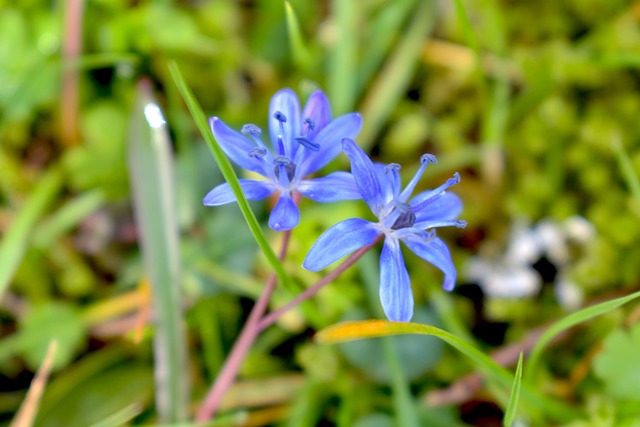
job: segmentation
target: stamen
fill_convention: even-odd
[[[284,123],[287,121],[286,117],[282,112],[278,111],[276,111],[273,116],[275,119],[282,123]]]
[[[278,154],[281,156],[285,156],[285,152],[283,139],[283,135],[282,134],[277,136],[277,144]]]
[[[241,133],[246,135],[249,134],[253,136],[260,136],[262,132],[261,128],[256,125],[252,124],[246,124],[241,128]]]
[[[401,169],[401,165],[400,165],[396,163],[389,163],[385,168],[385,173],[389,174],[387,173],[397,172]]]
[[[299,144],[312,151],[319,151],[320,145],[309,140],[308,138],[304,137],[297,137],[295,138],[294,138]]]
[[[432,154],[426,153],[428,154],[423,154],[420,159],[420,160],[422,164],[427,163],[431,163],[435,164],[438,163],[436,156]]]
[[[460,176],[458,172],[455,172],[453,178],[449,178],[445,183],[435,189],[428,192],[423,193],[415,198],[413,201],[416,204],[412,207],[412,211],[416,212],[424,208],[436,198],[440,196],[446,189],[459,183],[460,181]]]
[[[425,154],[420,157],[421,164],[418,170],[412,179],[399,196],[399,201],[406,202],[411,195],[429,163],[436,163],[437,161],[434,155],[430,154]]]
[[[304,119],[304,123],[306,123],[307,124],[309,129],[313,131],[314,129],[315,131],[315,124],[312,119],[307,117],[307,118]]]
[[[251,150],[248,153],[249,156],[255,158],[262,158],[267,155],[267,151],[266,148],[260,147],[256,147]]]

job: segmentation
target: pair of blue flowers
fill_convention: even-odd
[[[451,290],[455,286],[456,273],[448,248],[435,234],[435,228],[450,226],[464,227],[467,223],[456,219],[462,209],[462,202],[455,194],[445,191],[460,181],[458,173],[436,189],[422,192],[411,198],[421,176],[429,163],[436,163],[433,155],[422,155],[420,168],[406,187],[402,190],[399,172],[400,166],[396,164],[374,164],[353,140],[361,129],[362,119],[358,113],[350,113],[332,120],[329,101],[321,90],[312,93],[301,115],[298,98],[292,90],[284,89],[275,94],[270,103],[269,128],[272,151],[261,140],[261,129],[253,124],[245,125],[240,134],[214,116],[210,122],[214,136],[229,158],[240,166],[263,176],[265,180],[240,179],[240,184],[247,199],[258,200],[278,192],[279,198],[270,215],[269,226],[276,231],[290,230],[298,224],[300,215],[292,194],[296,192],[318,202],[363,199],[377,218],[377,223],[358,218],[347,219],[329,228],[315,243],[304,260],[303,267],[312,271],[319,271],[342,257],[374,242],[381,235],[385,235],[380,260],[380,299],[386,316],[393,321],[409,321],[413,313],[413,298],[409,275],[405,266],[400,246],[400,240],[417,255],[439,268],[445,274],[444,289]],[[335,158],[341,152],[345,152],[351,163],[351,172],[334,172],[322,178],[305,179]],[[237,200],[226,182],[214,188],[202,200],[207,207],[221,205]]]

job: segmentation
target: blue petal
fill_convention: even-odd
[[[374,165],[376,174],[380,183],[380,185],[385,203],[389,202],[395,198],[400,194],[401,186],[399,170],[394,170],[394,166],[381,163],[375,163]]]
[[[376,225],[368,221],[357,218],[351,218],[336,224],[323,233],[314,244],[307,255],[303,263],[304,268],[311,271],[319,271],[344,256],[372,243],[380,233]]]
[[[456,280],[456,271],[451,258],[449,250],[445,243],[439,238],[425,232],[422,234],[410,234],[400,238],[414,253],[438,268],[445,274],[445,278],[443,286],[445,290],[450,291],[454,288]]]
[[[369,206],[374,214],[378,216],[385,203],[380,184],[373,164],[369,158],[356,144],[353,140],[345,138],[342,143],[343,149],[345,153],[349,158],[351,163],[351,171],[354,177],[363,199]]]
[[[413,313],[413,306],[414,304],[409,275],[406,269],[398,240],[391,238],[386,238],[380,257],[380,280],[379,291],[381,303],[384,311],[388,319],[392,321],[403,322],[407,322],[411,320]]]
[[[303,177],[316,171],[322,168],[337,156],[342,149],[341,141],[344,138],[354,139],[360,131],[362,124],[362,119],[359,113],[351,113],[339,117],[332,121],[318,133],[313,142],[319,145],[319,150],[315,152],[305,152],[305,158],[300,164],[298,177]]]
[[[245,196],[249,200],[257,200],[265,198],[275,191],[275,185],[269,182],[241,179],[240,178],[239,182]],[[218,206],[236,201],[236,198],[231,189],[228,183],[224,183],[215,187],[203,198],[203,204],[206,206]]]
[[[414,212],[416,216],[416,222],[440,220],[452,220],[457,218],[461,212],[463,207],[461,199],[454,193],[445,192],[421,209]],[[420,202],[417,196],[415,199],[411,200],[410,205],[416,205]]]
[[[274,114],[279,111],[285,115],[287,121],[283,125],[284,129],[283,142],[286,156],[293,159],[298,147],[298,143],[294,141],[294,137],[300,136],[300,109],[298,97],[291,89],[282,89],[271,98],[269,112],[269,129],[274,151],[278,153],[277,140],[277,136],[281,134],[280,126],[280,122],[274,118]]]
[[[305,196],[317,202],[333,202],[343,200],[356,200],[361,198],[359,190],[352,175],[346,172],[335,172],[325,177],[309,180],[302,180],[296,189]]]
[[[307,136],[310,139],[319,133],[331,120],[331,110],[329,101],[325,94],[320,90],[316,90],[309,98],[302,114],[302,119],[304,120],[308,118],[312,120],[314,127]],[[305,127],[304,122],[300,126]]]
[[[227,126],[223,121],[216,117],[212,117],[209,122],[214,136],[220,146],[227,156],[242,168],[256,172],[264,176],[268,176],[267,165],[264,160],[254,157],[249,156],[249,152],[256,147],[246,137]]]
[[[296,227],[299,222],[300,215],[297,207],[291,198],[290,193],[282,193],[276,205],[272,211],[269,218],[269,226],[276,231],[281,231],[290,230]]]

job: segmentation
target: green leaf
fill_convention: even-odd
[[[187,378],[187,345],[182,314],[181,275],[178,228],[175,209],[175,188],[171,141],[160,109],[154,100],[149,81],[142,81],[139,86],[135,108],[132,115],[128,162],[134,199],[134,211],[140,235],[144,265],[152,286],[153,303],[157,324],[154,340],[156,379],[156,397],[157,409],[162,419],[169,422],[185,421],[188,413],[189,389]]]
[[[513,382],[513,377],[506,369],[499,365],[488,356],[464,341],[449,333],[433,326],[406,322],[392,322],[381,320],[367,320],[369,321],[344,322],[325,328],[316,334],[316,341],[324,344],[344,342],[354,340],[404,334],[432,335],[442,339],[472,360],[476,368],[505,388],[509,388]],[[541,395],[531,389],[523,387],[523,396],[527,403],[554,419],[561,421],[566,421],[582,415],[580,412],[571,407]]]
[[[522,378],[523,360],[523,353],[521,352],[519,357],[514,380],[509,401],[504,418],[503,423],[503,427],[511,427],[514,421],[518,404],[520,394]]]
[[[28,200],[23,206],[0,241],[0,298],[4,294],[22,260],[29,245],[30,238],[36,224],[62,186],[62,173],[58,167],[52,168],[40,178]]]
[[[355,93],[357,77],[356,63],[357,59],[357,43],[359,35],[356,22],[357,14],[362,3],[350,1],[334,0],[331,3],[331,18],[334,22],[337,37],[328,56],[327,85],[328,92],[334,114],[338,116],[352,110],[355,103]]]
[[[295,13],[289,2],[285,1],[284,3],[290,47],[294,64],[301,70],[307,69],[311,64],[311,55],[305,44],[300,28],[299,22]]]
[[[40,364],[47,353],[51,340],[56,340],[59,344],[53,361],[52,370],[58,370],[67,366],[77,354],[84,343],[86,334],[81,315],[73,306],[61,303],[48,303],[41,305],[36,305],[29,310],[21,323],[18,338],[18,350],[31,370],[35,370]]]
[[[531,351],[529,358],[527,374],[525,376],[525,381],[529,383],[533,381],[543,351],[548,344],[560,333],[576,325],[590,320],[615,309],[639,297],[640,297],[640,291],[629,295],[601,303],[582,309],[567,316],[555,323],[544,332]]]
[[[268,242],[261,228],[242,191],[236,174],[231,164],[213,136],[209,128],[206,117],[195,97],[187,85],[176,63],[172,62],[169,67],[172,77],[200,132],[207,144],[223,176],[230,186],[237,200],[240,209],[258,245],[276,273],[281,282],[290,290],[298,290],[294,284]]]
[[[604,340],[602,352],[598,354],[594,361],[593,368],[596,374],[605,384],[608,394],[618,399],[625,400],[640,400],[640,366],[637,362],[638,349],[640,348],[640,324],[636,324],[629,331],[615,330]]]

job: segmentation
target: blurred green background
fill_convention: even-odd
[[[362,113],[365,126],[356,141],[378,161],[400,163],[405,181],[414,173],[421,153],[436,153],[440,163],[427,171],[420,188],[434,188],[457,170],[463,177],[455,191],[464,199],[467,229],[443,230],[459,271],[459,286],[451,295],[440,291],[441,273],[413,255],[405,254],[418,307],[414,321],[440,326],[485,352],[503,351],[499,364],[514,369],[520,349],[528,351],[540,330],[578,308],[640,289],[640,125],[640,2],[617,0],[518,1],[478,0],[251,1],[0,0],[0,425],[31,425],[15,417],[52,339],[59,343],[41,402],[30,409],[37,426],[171,425],[191,419],[239,332],[270,271],[236,205],[205,209],[200,198],[223,180],[168,70],[174,60],[207,115],[217,115],[237,130],[245,123],[266,124],[269,98],[282,87],[292,87],[303,101],[317,87],[328,93],[334,117],[353,110]],[[341,426],[345,427],[500,425],[508,391],[471,375],[475,366],[436,338],[400,337],[329,346],[313,343],[313,332],[343,319],[381,318],[377,297],[377,257],[373,252],[307,303],[287,315],[258,338],[224,402],[222,416],[213,425]],[[518,411],[517,425],[640,426],[639,310],[630,303],[565,332],[544,354],[529,386],[572,409],[563,416],[542,404]],[[370,214],[362,201],[321,205],[302,200],[302,223],[294,230],[285,268],[302,289],[322,277],[299,266],[318,235],[339,220]],[[166,121],[166,132],[149,126],[142,107],[157,103]],[[251,203],[268,239],[278,247],[278,235],[265,227],[269,203]],[[279,287],[271,304],[276,308],[292,298],[292,292]],[[143,246],[159,270],[145,269],[139,242],[145,229]],[[170,355],[152,347],[154,336],[168,336]],[[342,155],[322,173],[349,167]],[[168,372],[169,384],[154,383],[154,374]]]

